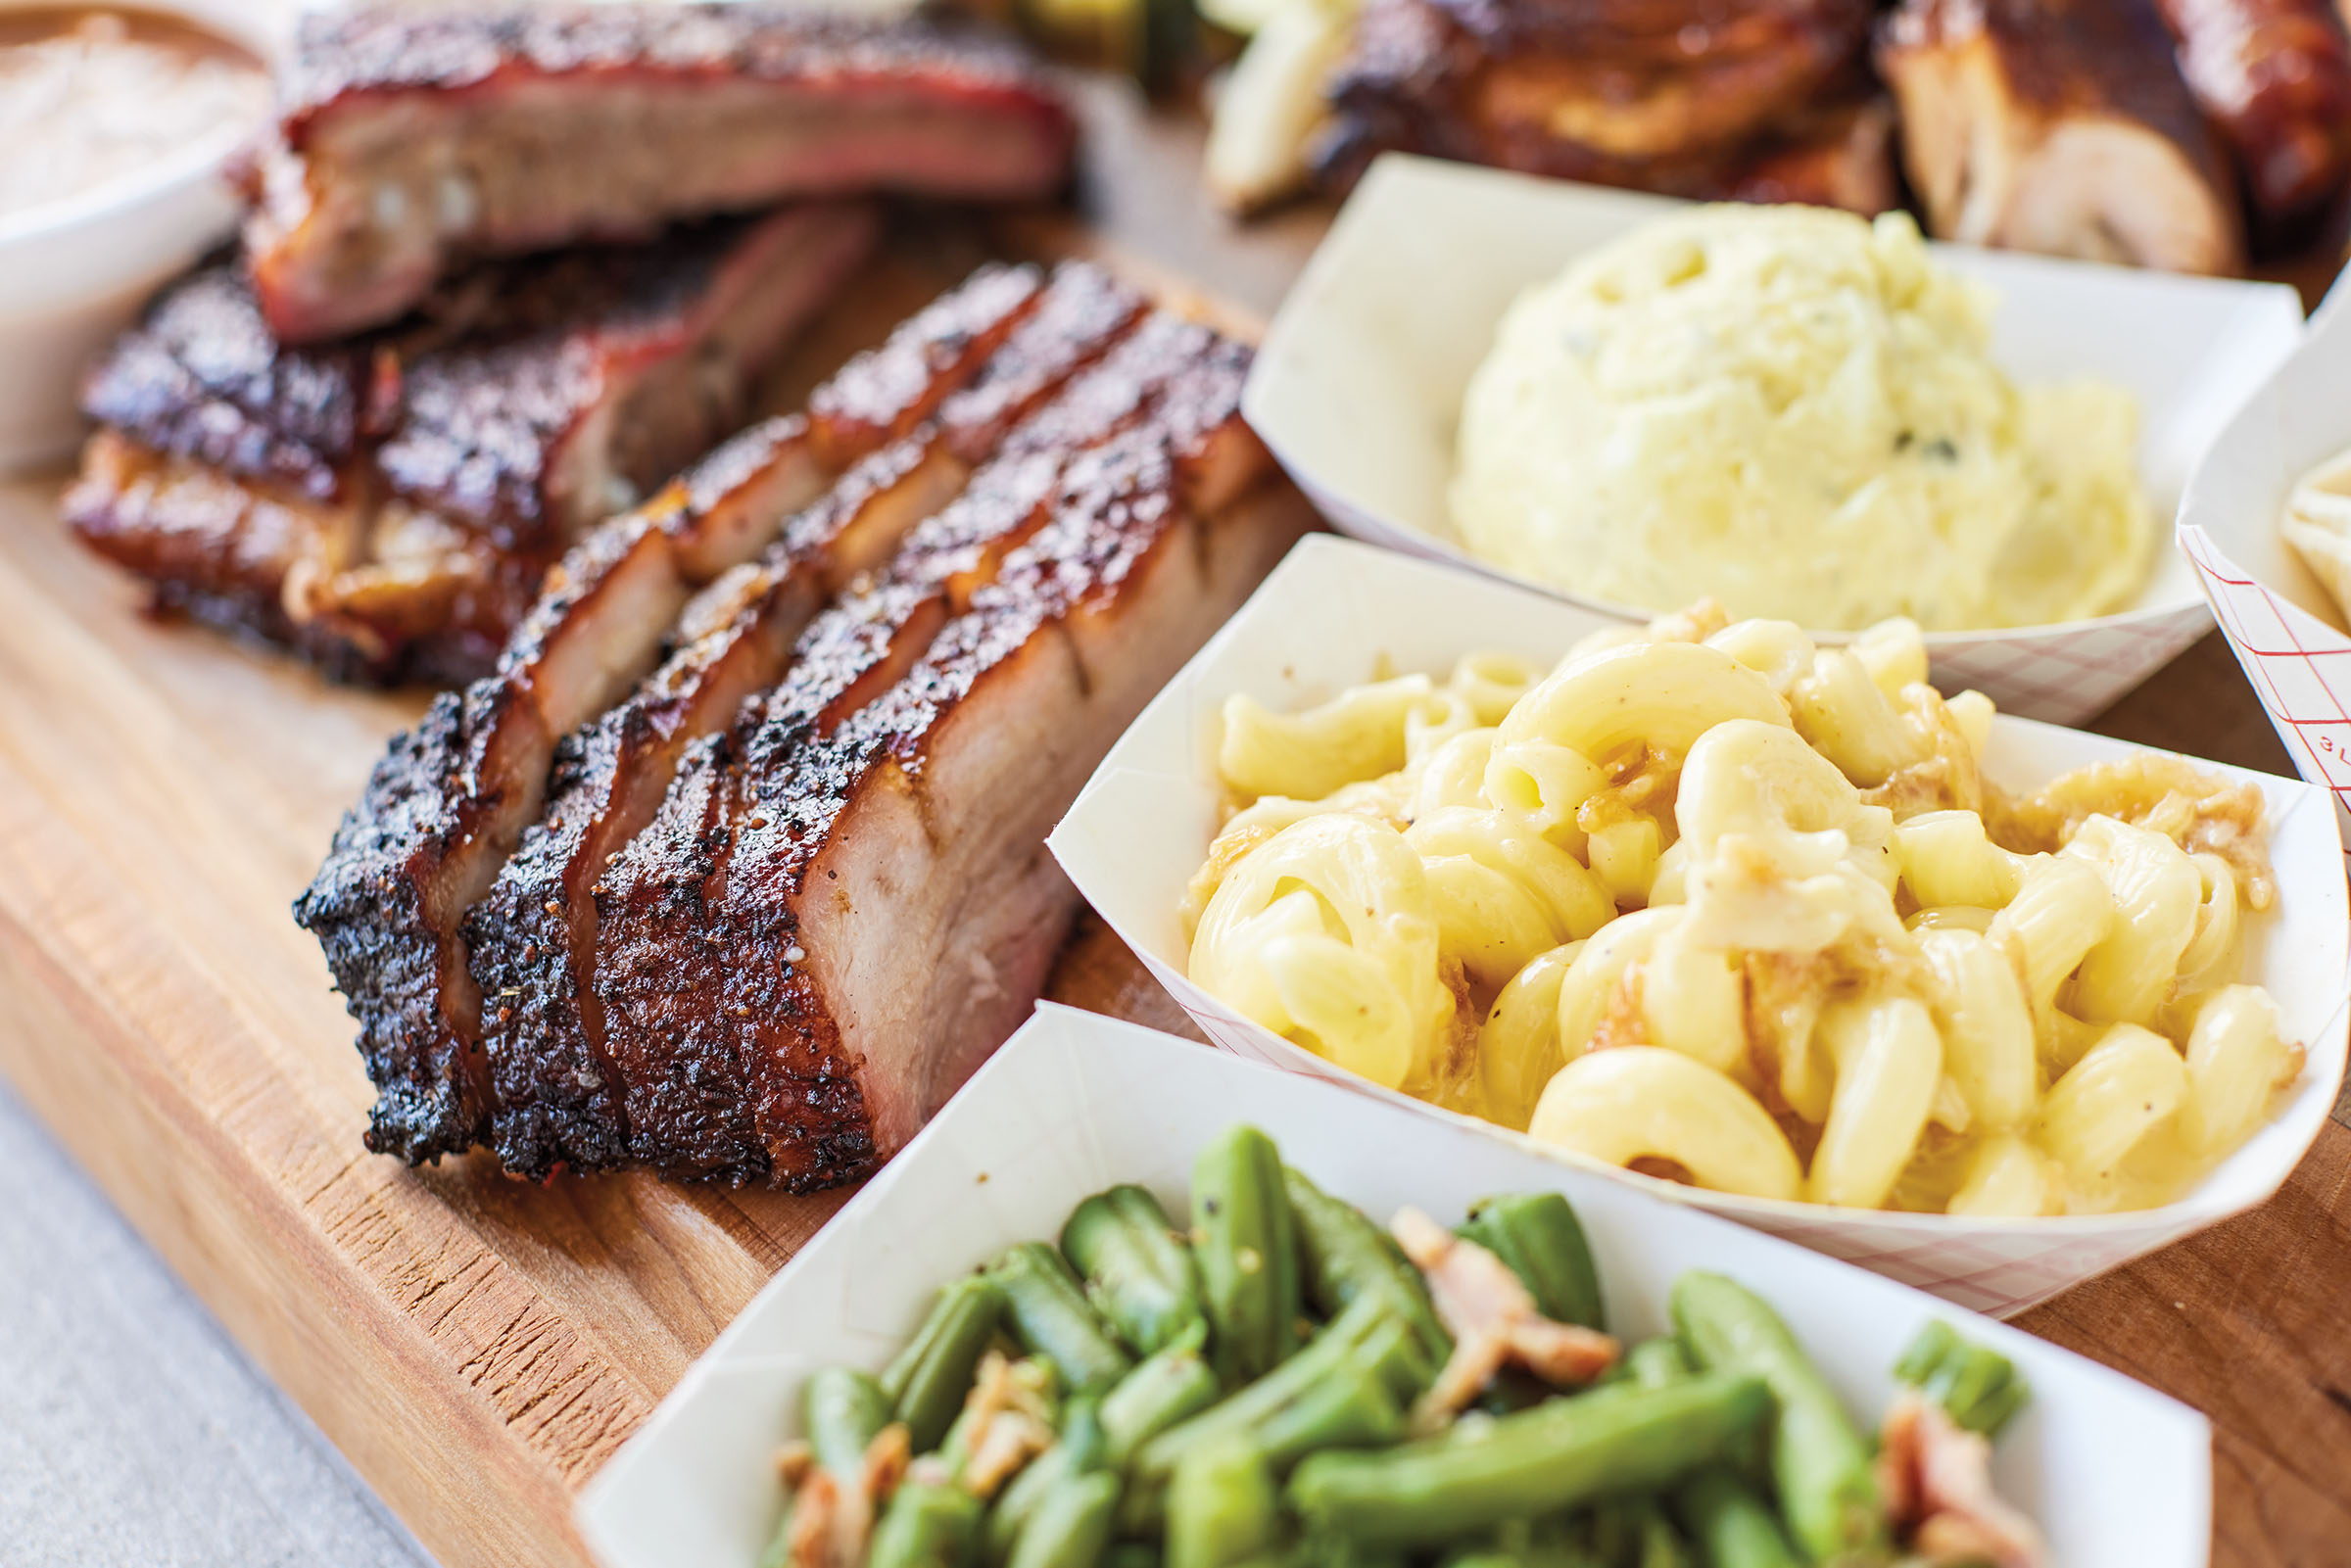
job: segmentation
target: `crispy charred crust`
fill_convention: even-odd
[[[846,714],[880,661],[871,645],[846,644],[846,660],[805,647],[791,680],[739,725],[737,738],[699,753],[663,809],[664,826],[634,843],[600,891],[600,986],[616,1032],[627,1020],[633,1158],[667,1168],[722,1169],[728,1177],[802,1191],[854,1179],[881,1158],[860,1072],[799,949],[800,900],[842,814],[884,766],[920,778],[924,738],[981,679],[1088,595],[1113,596],[1182,512],[1177,497],[1189,469],[1208,460],[1211,437],[1234,424],[1248,354],[1206,330],[1164,315],[1149,318],[1093,369],[1019,428],[964,499],[908,542],[913,562],[963,561],[984,534],[1011,544],[999,584],[971,590],[971,612],[952,622],[905,677]],[[953,575],[939,564],[899,567],[901,593]]]
[[[193,458],[227,474],[274,481],[314,501],[331,501],[347,496],[352,464],[359,451],[370,353],[365,345],[285,350],[269,335],[252,291],[232,265],[210,265],[166,291],[150,308],[141,323],[120,337],[85,382],[81,407],[90,418],[158,452]]]
[[[539,532],[552,518],[545,483],[553,451],[605,391],[612,359],[652,357],[682,343],[715,280],[757,224],[724,219],[684,231],[653,247],[604,247],[528,262],[485,266],[446,287],[416,320],[338,345],[283,346],[269,333],[251,286],[232,264],[211,265],[168,289],[96,367],[84,389],[83,411],[154,451],[195,458],[225,473],[280,483],[320,501],[348,496],[353,465],[372,455],[385,489],[513,542]]]
[[[764,1077],[743,1052],[757,1043],[749,1019],[725,1001],[728,974],[747,965],[776,985],[790,984],[790,921],[771,928],[783,941],[743,946],[718,912],[736,908],[725,880],[737,838],[768,832],[777,819],[740,800],[735,737],[714,736],[690,750],[656,819],[608,870],[594,891],[599,930],[596,988],[603,1002],[608,1052],[627,1087],[628,1160],[677,1173],[707,1175],[739,1184],[775,1179],[772,1157],[758,1136],[752,1090]],[[894,581],[847,600],[816,619],[795,648],[792,679],[757,706],[760,732],[813,738],[856,709],[926,643],[946,610],[936,592]],[[871,1156],[856,1077],[828,1057],[803,1055],[783,1064],[814,1136],[848,1160]]]
[[[580,1013],[595,1000],[581,995],[571,966],[547,960],[568,948],[573,936],[565,917],[564,878],[626,752],[657,742],[649,716],[626,707],[564,740],[557,751],[547,818],[527,833],[488,897],[468,914],[463,929],[482,1001],[482,1035],[499,1102],[489,1138],[504,1167],[516,1174],[543,1180],[566,1161],[581,1169],[605,1168],[622,1159],[625,1143],[615,1077],[592,1049]],[[547,1037],[552,1049],[525,1066],[504,1043],[521,1036]]]
[[[808,413],[812,439],[831,465],[840,468],[926,420],[960,381],[979,367],[1036,304],[1044,280],[1035,266],[991,264],[901,324],[883,346],[853,359],[811,396]]]
[[[548,715],[575,712],[583,694],[561,689],[565,680],[608,680],[628,663],[624,650],[579,643],[602,609],[637,570],[659,569],[648,582],[673,583],[682,557],[711,516],[768,490],[776,466],[804,460],[804,425],[788,419],[753,428],[660,494],[648,507],[598,529],[559,565],[501,661],[499,673],[435,710],[415,733],[397,738],[296,914],[322,940],[361,1031],[361,1050],[386,1096],[371,1146],[421,1161],[488,1136],[501,1100],[482,1038],[465,917],[533,820],[552,768],[558,787],[585,791],[597,769],[667,740],[683,691],[656,684],[556,755]],[[576,1093],[538,1112],[523,1095],[499,1134],[520,1168],[543,1174],[560,1157],[591,1166],[614,1160],[627,1134],[594,1048],[566,1059]],[[903,332],[855,364],[870,372],[893,359],[943,369],[903,386],[910,406],[934,407],[978,367],[971,342],[1000,343],[1032,302],[1034,289],[1006,291],[993,273],[982,281],[996,299],[986,311],[943,308],[925,328],[951,338],[953,352],[937,353],[923,334]],[[584,999],[550,975],[527,979],[500,959],[484,967],[508,1031],[558,1016],[577,1016]],[[481,910],[475,933],[528,946],[552,936],[523,899]],[[817,559],[812,581],[780,571],[777,590],[814,594],[830,585]],[[783,548],[822,553],[831,540],[804,523]],[[913,421],[865,399],[876,431]],[[565,852],[550,833],[536,849],[553,863]],[[542,869],[533,861],[511,879],[519,893]],[[688,648],[672,671],[684,688],[695,653]],[[592,653],[598,670],[561,675]],[[539,1081],[518,1064],[525,1088]]]
[[[941,402],[936,416],[950,450],[964,460],[977,465],[1000,445],[1013,426],[1079,370],[1092,363],[1148,310],[1142,295],[1097,265],[1065,262],[1056,269],[1035,306],[985,361],[976,378]]]
[[[367,1148],[417,1164],[471,1147],[485,1130],[489,1088],[486,1069],[461,1005],[445,984],[449,943],[428,907],[428,891],[449,860],[466,845],[477,812],[464,809],[488,785],[488,742],[516,696],[503,684],[483,681],[463,694],[442,693],[415,729],[397,737],[372,774],[360,806],[346,814],[320,875],[294,905],[296,921],[319,939],[338,987],[360,1027],[360,1046],[379,1094],[366,1136]]]
[[[595,251],[480,271],[441,291],[429,314],[345,346],[285,349],[269,337],[251,290],[231,267],[210,267],[169,290],[100,363],[85,387],[85,407],[100,423],[68,509],[84,541],[152,583],[159,602],[293,646],[345,680],[463,682],[488,670],[569,538],[627,499],[602,478],[639,486],[674,460],[687,418],[637,454],[580,443],[601,436],[644,372],[696,350],[723,306],[773,279],[780,288],[846,264],[872,221],[859,208],[805,208],[769,219],[702,225],[655,246]],[[393,544],[396,518],[424,521],[437,542],[423,557],[405,557]],[[701,418],[732,421],[719,381],[703,376]]]
[[[1088,465],[1104,477],[1116,468],[1137,484],[1164,481],[1156,493],[1089,485],[1006,565],[1007,584],[979,590],[973,611],[950,624],[913,671],[829,736],[804,747],[769,785],[744,822],[741,837],[767,842],[738,849],[729,862],[728,895],[718,911],[731,952],[785,956],[799,952],[800,910],[813,875],[852,804],[886,767],[919,782],[926,738],[988,672],[1021,653],[1078,595],[1116,590],[1088,569],[1133,558],[1175,515],[1173,465],[1139,443],[1113,443],[1128,454]],[[798,1192],[839,1184],[868,1173],[881,1156],[861,1089],[862,1060],[846,1048],[832,1007],[804,966],[768,958],[720,972],[716,1014],[734,1022],[748,1091],[742,1098],[768,1158],[768,1184]]]

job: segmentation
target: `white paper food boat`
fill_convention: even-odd
[[[1383,658],[1397,673],[1447,671],[1462,654],[1492,647],[1550,666],[1579,638],[1609,619],[1534,591],[1322,535],[1301,543],[1226,628],[1178,675],[1112,751],[1050,840],[1051,849],[1083,894],[1215,1042],[1240,1055],[1330,1080],[1531,1152],[1541,1148],[1523,1136],[1380,1089],[1251,1022],[1190,983],[1178,906],[1221,820],[1215,760],[1220,709],[1228,695],[1245,691],[1278,711],[1293,711],[1370,678]],[[2272,990],[2285,1034],[2308,1046],[2307,1071],[2278,1117],[2183,1200],[2156,1210],[2103,1216],[1993,1220],[1845,1210],[1713,1193],[1613,1169],[1608,1178],[1752,1224],[1980,1310],[2007,1316],[2094,1274],[2260,1203],[2277,1190],[2318,1134],[2345,1070],[2347,895],[2335,819],[2324,792],[2295,780],[2200,764],[2262,787],[2280,890],[2278,908],[2255,922],[2245,977]],[[2135,754],[2146,748],[2004,716],[1995,722],[1988,771],[2009,788],[2030,788],[2070,768]]]
[[[2177,523],[2180,548],[2195,569],[2220,625],[2302,777],[2333,793],[2346,824],[2351,824],[2351,637],[2345,637],[2341,613],[2279,533],[2289,493],[2305,472],[2351,447],[2351,298],[2338,287],[2313,320],[2302,345],[2231,419],[2190,480]]]
[[[1380,1219],[1410,1203],[1450,1223],[1477,1197],[1559,1189],[1574,1203],[1599,1259],[1611,1327],[1634,1338],[1663,1331],[1666,1292],[1680,1272],[1699,1265],[1734,1276],[1783,1313],[1856,1415],[1873,1420],[1894,1392],[1888,1369],[1920,1325],[1949,1310],[1924,1295],[1506,1145],[1131,1025],[1047,1007],[751,1303],[582,1495],[577,1514],[586,1538],[609,1568],[752,1568],[782,1507],[772,1454],[795,1431],[794,1393],[811,1370],[839,1362],[879,1369],[914,1330],[938,1285],[1017,1241],[1053,1237],[1080,1198],[1119,1181],[1142,1182],[1179,1212],[1194,1154],[1210,1136],[1244,1117],[1274,1136],[1288,1161]],[[2208,1423],[2188,1408],[2041,1340],[1978,1319],[1960,1330],[2016,1362],[2035,1398],[1997,1446],[1996,1486],[2040,1523],[2066,1568],[2192,1568],[2208,1561],[2211,1476]]]
[[[1461,398],[1507,307],[1523,289],[1553,277],[1573,258],[1681,205],[1673,200],[1390,154],[1372,166],[1278,312],[1255,364],[1244,403],[1245,413],[1293,477],[1339,529],[1361,539],[1523,582],[1465,554],[1452,535],[1445,501]],[[2294,349],[2303,319],[2297,296],[2284,286],[2199,278],[1939,245],[1937,261],[1999,291],[1993,354],[2010,374],[2029,382],[2092,374],[2131,389],[2141,404],[2141,470],[2157,520],[2171,516],[2192,466],[2241,402]],[[2005,711],[2066,724],[2098,713],[2192,642],[2210,623],[2193,572],[2159,549],[2154,574],[2135,603],[2117,615],[2045,627],[1935,634],[1928,639],[1940,684],[1985,689]],[[1608,601],[1561,595],[1620,620],[1649,618]]]

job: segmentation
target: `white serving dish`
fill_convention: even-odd
[[[1453,536],[1445,498],[1461,399],[1508,306],[1527,287],[1551,279],[1575,257],[1684,204],[1663,198],[1389,154],[1371,166],[1274,319],[1247,386],[1244,412],[1294,478],[1340,530],[1362,539],[1521,582],[1467,555]],[[2294,348],[2303,318],[2296,294],[2279,285],[2207,279],[1939,245],[1938,261],[1999,291],[1994,356],[2027,383],[2092,374],[2130,388],[2141,404],[2141,469],[2157,520],[2171,516],[2192,465],[2236,406]],[[2192,572],[2171,552],[2159,551],[2153,576],[2129,610],[2096,619],[2025,629],[1937,633],[1929,638],[1939,682],[1951,689],[1973,685],[2020,715],[2073,724],[2103,709],[2202,635],[2210,620]],[[1595,598],[1560,595],[1616,619],[1646,620],[1649,613]]]
[[[1195,1151],[1237,1118],[1263,1126],[1292,1163],[1381,1220],[1408,1203],[1449,1222],[1483,1195],[1550,1189],[1568,1195],[1594,1243],[1612,1328],[1634,1338],[1664,1331],[1666,1291],[1682,1270],[1701,1266],[1735,1276],[1781,1310],[1859,1418],[1872,1421],[1894,1393],[1889,1368],[1920,1325],[1950,1310],[1925,1295],[1509,1146],[1121,1022],[1048,1006],[746,1307],[580,1497],[581,1530],[608,1568],[751,1568],[781,1507],[771,1454],[794,1431],[794,1391],[812,1369],[839,1362],[879,1369],[915,1328],[938,1285],[1017,1241],[1052,1238],[1080,1199],[1118,1181],[1140,1181],[1179,1212]],[[2207,1422],[2189,1408],[2045,1342],[1988,1321],[1966,1320],[1960,1331],[2014,1359],[2035,1397],[1996,1449],[1993,1475],[2002,1494],[2039,1521],[2066,1568],[2190,1568],[2208,1561],[2211,1444]]]
[[[233,232],[241,207],[222,170],[254,127],[225,127],[179,150],[138,176],[113,181],[85,195],[0,217],[0,473],[43,463],[70,452],[82,426],[76,406],[81,375],[105,344],[130,322],[151,292]],[[292,0],[138,0],[138,8],[189,22],[238,43],[271,66],[284,57],[297,8]],[[55,0],[0,0],[0,11],[48,8]]]
[[[1191,984],[1178,905],[1221,821],[1215,748],[1223,701],[1238,691],[1289,712],[1369,678],[1383,658],[1398,672],[1448,670],[1461,654],[1493,647],[1551,665],[1579,636],[1609,623],[1607,617],[1525,588],[1323,535],[1301,544],[1219,636],[1176,677],[1115,747],[1050,839],[1051,849],[1080,891],[1217,1043],[1242,1055],[1333,1081],[1532,1153],[1541,1147],[1521,1135],[1375,1087],[1243,1018]],[[2306,1073],[2278,1117],[2185,1198],[2156,1210],[2103,1216],[1991,1220],[1836,1209],[1714,1193],[1610,1168],[1607,1178],[1762,1228],[1981,1310],[2005,1316],[2139,1255],[2261,1203],[2280,1186],[2324,1124],[2345,1071],[2347,957],[2351,934],[2336,822],[2323,792],[2295,780],[2204,765],[2259,784],[2266,798],[2280,898],[2256,924],[2245,975],[2275,995],[2284,1030],[2308,1048]],[[2002,784],[2027,788],[2074,767],[2141,752],[2128,743],[2002,716],[1995,724],[1988,768]]]
[[[2302,777],[2333,793],[2347,832],[2351,832],[2351,642],[2340,611],[2280,535],[2279,525],[2290,491],[2310,469],[2351,447],[2351,293],[2338,285],[2323,305],[2300,347],[2231,419],[2190,480],[2177,524],[2182,552],[2194,566],[2220,625]]]

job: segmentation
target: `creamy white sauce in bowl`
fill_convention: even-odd
[[[233,234],[243,204],[224,172],[229,162],[266,124],[274,108],[269,73],[291,40],[299,0],[150,0],[141,7],[61,6],[54,0],[0,0],[0,473],[53,461],[72,452],[83,429],[76,408],[79,381],[91,358],[128,322],[155,288]]]
[[[191,160],[212,161],[258,130],[271,110],[271,86],[264,62],[222,36],[157,14],[111,9],[0,9],[0,238],[14,228],[55,220],[62,207],[112,200],[133,184],[167,175]]]

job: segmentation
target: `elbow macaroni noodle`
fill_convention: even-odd
[[[1785,622],[1736,623],[1705,605],[1636,632],[1599,633],[1548,673],[1504,655],[1471,655],[1447,676],[1381,679],[1294,716],[1235,696],[1225,707],[1219,765],[1237,805],[1190,890],[1191,978],[1249,1018],[1372,1080],[1604,1162],[1758,1197],[1983,1215],[2094,1212],[2167,1203],[2255,1131],[2302,1066],[2265,992],[2235,982],[2247,915],[2273,902],[2257,794],[2163,757],[2085,769],[2020,800],[1990,786],[1979,770],[1992,710],[1979,694],[1934,692],[1917,627],[1896,620],[1825,649]]]

